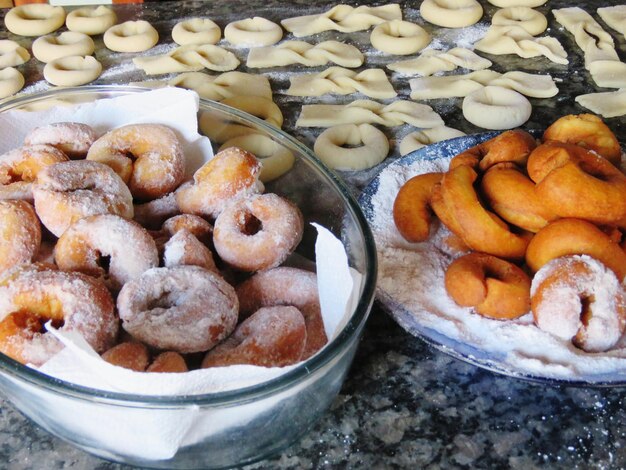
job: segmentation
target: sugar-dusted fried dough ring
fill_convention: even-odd
[[[424,241],[428,238],[430,231],[431,217],[430,200],[433,187],[441,181],[443,173],[426,173],[410,178],[400,189],[393,204],[393,216],[396,227],[402,236],[409,242],[419,242]]]
[[[529,155],[536,146],[535,139],[525,131],[518,129],[503,132],[495,137],[473,147],[461,153],[453,158],[450,163],[450,170],[460,165],[468,165],[474,168],[478,167],[479,171],[485,171],[491,166],[497,163],[506,162],[510,162],[515,163],[521,166],[525,165]]]
[[[524,236],[513,233],[506,224],[493,213],[487,210],[481,203],[473,185],[477,177],[477,173],[469,166],[461,165],[449,171],[443,176],[441,184],[441,196],[448,212],[455,222],[454,226],[448,226],[448,228],[462,238],[467,245],[474,250],[505,258],[523,258],[528,244],[528,238]]]
[[[512,319],[523,315],[530,310],[530,292],[531,280],[521,268],[509,262],[484,253],[475,252],[463,256],[453,261],[448,268],[445,275],[445,284],[447,292],[458,305],[469,307],[473,307],[477,313],[490,318],[501,319]]]
[[[34,128],[28,133],[24,139],[24,144],[28,145],[47,144],[57,148],[70,158],[75,159],[85,158],[90,147],[97,138],[96,132],[89,126],[83,123],[67,122],[60,122]]]
[[[626,293],[613,272],[600,262],[588,256],[567,256],[552,260],[538,271],[533,280],[531,290],[531,306],[536,325],[540,328],[566,341],[572,341],[574,345],[588,352],[602,352],[611,349],[622,338],[626,325]]]
[[[100,162],[109,166],[128,184],[132,194],[136,198],[146,200],[157,199],[174,190],[180,185],[184,178],[185,164],[182,147],[174,131],[164,125],[156,124],[136,124],[119,127],[110,131],[95,141],[89,149],[86,159]]]
[[[531,154],[528,160],[527,169],[529,176],[537,184],[536,191],[547,207],[559,216],[581,218],[601,224],[615,224],[626,217],[626,175],[604,158],[593,152],[576,145],[551,141],[538,146]]]
[[[246,318],[262,307],[283,305],[295,306],[304,317],[307,333],[306,347],[302,355],[302,360],[306,359],[311,356],[324,346],[328,341],[321,312],[316,274],[296,268],[282,266],[272,269],[259,272],[239,285],[236,289],[240,304],[240,317]]]
[[[263,307],[240,324],[230,337],[212,350],[208,352],[202,363],[203,368],[226,366],[240,364],[249,364],[266,367],[280,367],[296,363],[301,359],[305,346],[307,332],[303,317],[297,308],[289,306]]]
[[[158,252],[155,242],[148,232],[136,222],[111,214],[101,214],[80,219],[73,224],[61,235],[54,249],[55,260],[60,269],[68,271],[76,271],[103,279],[110,289],[117,291],[127,282],[138,277],[147,270],[158,266],[159,260]]]
[[[176,191],[176,201],[182,212],[216,218],[227,204],[233,200],[262,192],[264,188],[259,179],[261,164],[252,153],[236,147],[230,147],[219,152],[208,162],[195,172],[193,182],[185,184]]]
[[[619,165],[621,158],[621,150],[620,145],[616,137],[604,122],[597,116],[590,114],[582,114],[578,115],[569,115],[561,117],[547,128],[543,135],[543,140],[548,141],[552,140],[579,145],[594,151],[601,155],[615,165]]]
[[[41,242],[41,225],[33,208],[27,201],[0,200],[0,272],[22,263],[30,263],[38,253]]]
[[[118,320],[115,314],[115,305],[109,292],[102,282],[84,274],[57,271],[42,265],[22,265],[7,273],[0,284],[0,296],[3,300],[0,306],[0,351],[20,362],[41,365],[64,347],[59,341],[43,329],[43,325],[49,321],[63,331],[78,331],[97,352],[105,351],[113,345],[118,331]]]
[[[481,180],[482,193],[491,208],[507,222],[530,232],[535,233],[557,217],[545,204],[535,191],[535,183],[520,171],[513,163],[501,163],[493,166],[484,174]]]
[[[599,228],[587,221],[579,219],[565,218],[554,221],[538,232],[529,243],[526,255],[526,263],[532,271],[536,272],[544,265],[553,259],[568,255],[588,255],[596,259],[614,271],[621,282],[626,275],[626,254],[616,242]]]

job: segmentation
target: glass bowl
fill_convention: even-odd
[[[200,100],[199,118],[212,121],[212,129],[232,126],[265,136],[279,148],[292,153],[296,160],[290,171],[266,184],[267,191],[277,193],[297,203],[303,213],[307,228],[297,253],[308,260],[314,260],[315,231],[309,224],[314,221],[328,228],[344,245],[350,266],[363,276],[358,299],[348,322],[323,350],[288,373],[264,383],[232,391],[200,395],[167,397],[113,393],[79,386],[50,377],[18,363],[0,353],[0,391],[23,413],[49,432],[88,452],[103,458],[140,466],[158,468],[222,468],[254,462],[282,449],[302,435],[328,408],[340,389],[352,360],[374,298],[376,273],[376,257],[373,237],[357,203],[343,184],[316,159],[311,151],[292,137],[252,116],[216,102]],[[47,106],[89,101],[148,91],[144,88],[120,86],[89,86],[54,90],[13,99],[0,104],[0,111],[41,109]],[[183,443],[173,456],[151,458],[138,451],[147,445],[142,440],[142,430],[147,425],[158,427],[162,423],[187,419],[192,413],[196,418],[193,431],[204,437],[200,441],[185,445],[185,436],[171,436]]]

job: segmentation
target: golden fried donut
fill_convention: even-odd
[[[70,159],[80,159],[85,158],[90,147],[97,138],[95,131],[89,126],[85,124],[72,122],[59,122],[35,128],[28,133],[24,139],[24,145],[47,144],[57,148],[67,155]]]
[[[441,181],[443,173],[426,173],[411,178],[401,187],[395,199],[393,207],[393,216],[396,227],[402,236],[409,242],[419,242],[424,241],[428,238],[430,231],[431,215],[430,200],[433,187]]]
[[[533,280],[531,290],[531,306],[535,322],[538,327],[566,341],[572,341],[574,345],[588,352],[602,352],[611,349],[622,337],[626,324],[626,293],[613,272],[600,262],[588,256],[567,256],[552,260],[538,271]]]
[[[174,190],[180,185],[184,178],[185,164],[184,157],[181,145],[175,133],[168,127],[158,124],[135,124],[120,127],[105,134],[94,142],[87,155],[87,159],[103,163],[111,167],[129,187],[133,196],[139,199],[148,200],[157,199]]]
[[[49,145],[26,145],[12,150],[0,156],[0,199],[18,199],[33,200],[32,185],[41,169],[52,164],[69,160],[67,156],[61,151],[56,148]]]
[[[134,205],[134,220],[139,223],[144,227],[150,229],[157,229],[161,228],[162,223],[169,218],[180,214],[180,210],[176,202],[175,192],[171,192],[157,199],[140,204]]]
[[[101,214],[83,218],[75,222],[61,235],[55,247],[54,255],[57,266],[62,270],[79,272],[102,279],[111,290],[117,291],[127,282],[138,277],[147,270],[159,265],[159,255],[155,242],[148,232],[136,222],[111,214]]]
[[[216,218],[228,203],[236,199],[250,196],[263,191],[263,185],[259,180],[261,165],[254,155],[242,149],[235,147],[230,147],[219,152],[208,162],[195,172],[192,182],[182,185],[176,192],[176,201],[182,212]]]
[[[300,361],[305,345],[307,332],[302,315],[297,308],[289,306],[263,307],[240,324],[231,336],[222,343],[207,353],[202,363],[202,368],[219,367],[240,364],[248,364],[266,367],[283,367]]]
[[[541,145],[532,152],[528,160],[527,169],[529,176],[537,184],[536,189],[538,195],[553,212],[562,217],[582,218],[601,224],[614,224],[626,217],[626,175],[605,159],[594,152],[576,145],[552,141]]]
[[[593,257],[614,271],[621,282],[626,275],[626,254],[616,242],[599,228],[587,221],[579,219],[565,218],[552,222],[538,232],[529,243],[526,255],[526,263],[532,271],[536,272],[544,265],[553,259],[568,255],[580,255],[584,254]]]
[[[33,188],[33,195],[37,214],[43,223],[54,235],[59,236],[75,221],[91,215],[111,213],[127,218],[132,218],[133,214],[132,197],[128,188],[115,172],[105,165],[97,162],[84,160],[77,160],[57,163],[46,167],[39,172]]]
[[[548,141],[552,140],[579,145],[596,152],[614,164],[619,166],[621,159],[621,149],[618,141],[614,134],[599,117],[591,114],[582,114],[578,115],[568,115],[560,118],[547,128],[543,135],[543,140]]]
[[[172,351],[168,351],[162,353],[155,357],[151,364],[147,367],[146,372],[161,373],[179,373],[186,372],[189,370],[184,358],[178,353]]]
[[[536,146],[535,139],[525,131],[517,129],[503,132],[495,137],[473,147],[461,153],[453,158],[450,163],[450,170],[462,164],[471,166],[479,169],[484,172],[491,166],[497,163],[506,162],[510,162],[515,163],[521,166],[525,165],[529,155]]]
[[[33,208],[28,202],[15,200],[0,200],[0,272],[22,263],[29,263],[34,260],[39,250],[41,242],[41,226]]]
[[[189,214],[181,214],[168,219],[163,223],[162,230],[171,236],[183,230],[187,230],[189,232],[205,244],[209,243],[212,237],[213,229],[212,225],[202,218],[201,217]]]
[[[237,322],[239,305],[235,290],[218,275],[205,269],[194,266],[179,266],[170,268],[154,268],[145,272],[137,279],[131,280],[124,285],[117,299],[117,305],[123,328],[136,339],[153,348],[168,350],[184,353],[207,351],[224,339],[234,330]]]
[[[139,372],[145,371],[149,363],[149,352],[147,347],[141,343],[133,341],[129,341],[120,343],[107,350],[101,355],[102,359],[111,364],[121,367]]]
[[[505,258],[523,258],[528,244],[528,238],[512,232],[506,224],[493,213],[487,210],[481,203],[473,186],[477,176],[476,172],[469,166],[461,165],[444,174],[441,184],[441,196],[449,214],[455,221],[455,226],[448,226],[448,228],[462,238],[467,245],[474,250]]]
[[[115,306],[110,293],[102,282],[84,274],[62,272],[35,265],[17,267],[15,272],[7,274],[0,286],[0,296],[3,300],[0,306],[0,351],[19,362],[41,365],[63,348],[62,344],[44,329],[45,322],[51,321],[53,326],[65,332],[76,331],[98,352],[105,351],[113,345],[118,331],[118,321],[115,315]]]
[[[214,246],[221,259],[237,269],[248,271],[256,271],[272,268],[281,264],[296,247],[302,238],[304,225],[302,214],[295,204],[273,193],[268,193],[234,201],[225,208],[216,219],[214,229]]]
[[[236,290],[240,305],[240,317],[246,318],[262,307],[281,306],[292,306],[297,308],[304,318],[307,334],[306,345],[301,359],[305,360],[322,348],[328,341],[321,312],[317,283],[317,277],[314,273],[291,267],[278,267],[265,271],[261,271],[237,286]]]
[[[535,184],[512,163],[500,163],[491,167],[483,176],[481,182],[482,193],[490,207],[507,222],[530,232],[536,232],[558,217],[546,205],[535,190]]]
[[[487,254],[474,252],[455,259],[448,268],[445,274],[445,286],[448,293],[457,304],[467,307],[473,307],[477,313],[490,318],[501,319],[512,319],[520,317],[529,311],[530,305],[530,292],[531,280],[521,268],[509,262]]]
[[[185,265],[189,265],[198,266],[214,272],[218,272],[210,249],[197,238],[193,233],[186,229],[181,229],[171,236],[167,242],[165,242],[163,250],[163,266],[170,267]]]

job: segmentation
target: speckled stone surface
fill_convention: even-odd
[[[453,359],[406,333],[375,305],[351,371],[331,409],[306,435],[282,453],[248,468],[509,468],[616,469],[626,467],[626,390],[582,388],[540,385],[502,377]],[[0,398],[0,468],[14,470],[39,469],[81,469],[120,470],[129,467],[97,459],[48,434],[31,423]],[[256,15],[279,21],[282,17],[325,11],[333,2],[235,1],[225,2],[166,2],[115,6],[120,21],[141,18],[152,22],[162,35],[155,52],[163,53],[172,47],[169,31],[178,20],[195,16],[209,16],[223,26],[231,20]],[[549,14],[550,33],[561,39],[572,63],[566,68],[541,59],[521,61],[509,57],[491,57],[495,70],[547,71],[559,79],[560,95],[548,100],[533,100],[533,114],[527,128],[542,128],[558,115],[585,111],[572,101],[575,95],[595,90],[583,66],[582,55],[568,33],[561,30]],[[284,128],[310,146],[320,130],[304,131],[293,127],[303,100],[284,95],[290,74],[303,72],[302,68],[267,71],[278,103],[286,116]],[[103,51],[101,38],[96,38],[97,56],[106,68],[98,83],[121,83],[150,79],[129,65],[133,55]],[[480,130],[468,124],[460,115],[460,99],[429,102],[444,118],[447,124],[470,133]],[[30,93],[49,88],[41,79],[42,66],[33,59],[20,68],[27,80],[25,92]],[[540,11],[576,4],[592,12],[599,6],[616,2],[550,0]],[[356,193],[376,172],[342,175]],[[366,48],[367,66],[380,66],[391,59]],[[409,97],[408,78],[394,75],[392,81],[401,97]],[[607,121],[624,143],[626,139],[626,118]],[[484,32],[495,9],[484,0],[486,16],[470,33]],[[403,2],[405,17],[420,22],[417,2]],[[611,30],[622,60],[626,60],[626,41]],[[369,33],[357,33],[348,37],[350,42],[365,47]],[[460,36],[437,37],[445,47],[468,40]],[[393,141],[400,138],[412,129],[405,127],[386,131]],[[2,30],[0,38],[10,37],[29,47],[32,40],[13,36]],[[345,37],[337,33],[324,33],[316,40]],[[314,101],[349,101],[353,98],[324,97]],[[235,50],[240,59],[245,59],[246,49]],[[389,158],[399,156],[395,149]]]

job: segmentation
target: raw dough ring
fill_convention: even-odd
[[[279,107],[274,103],[272,99],[256,96],[243,96],[232,96],[221,101],[221,103],[238,109],[259,118],[276,127],[281,128],[283,123],[283,116]]]
[[[283,32],[280,26],[273,22],[261,17],[255,17],[229,23],[224,30],[224,36],[227,41],[234,45],[251,46],[267,46],[275,44],[281,40]]]
[[[547,0],[488,0],[489,3],[500,8],[505,8],[515,6],[521,6],[533,8],[546,4]]]
[[[59,86],[79,86],[90,82],[98,78],[102,70],[102,65],[93,56],[70,56],[57,59],[46,64],[43,71],[44,77],[49,83]]]
[[[369,124],[345,124],[331,127],[321,133],[314,143],[315,154],[330,168],[339,170],[354,171],[368,169],[381,162],[386,158],[389,150],[389,141],[383,132]],[[351,148],[344,148],[343,145],[362,146]]]
[[[87,7],[79,8],[70,12],[67,16],[66,21],[66,26],[70,31],[79,32],[89,35],[97,35],[103,33],[117,22],[117,17],[114,11],[107,7],[101,5],[95,8],[91,7]]]
[[[531,8],[523,6],[513,6],[498,10],[492,17],[492,25],[497,26],[511,26],[520,27],[532,36],[536,36],[542,33],[546,30],[548,25],[546,17],[540,12]]]
[[[22,65],[30,59],[30,55],[27,49],[24,48],[14,41],[10,40],[0,40],[0,69]]]
[[[430,43],[431,37],[421,26],[407,21],[399,20],[394,20],[380,24],[372,30],[370,41],[373,47],[383,52],[398,55],[406,55],[416,53],[425,47]]]
[[[235,137],[222,144],[219,151],[229,147],[237,147],[242,148],[255,155],[262,164],[262,168],[259,178],[264,184],[281,176],[292,168],[295,161],[295,158],[292,152],[267,136],[259,134],[249,134]]]
[[[427,21],[433,24],[449,28],[460,28],[472,25],[478,22],[483,14],[483,7],[475,0],[424,0],[420,7],[421,16]]]
[[[172,30],[172,39],[178,44],[182,46],[192,44],[209,44],[213,45],[220,41],[221,35],[221,31],[218,25],[208,18],[194,18],[177,23]]]
[[[464,98],[462,107],[464,116],[468,121],[477,126],[487,129],[498,130],[509,129],[520,126],[528,120],[532,111],[532,107],[528,99],[516,91],[501,87],[493,86],[488,86],[471,93]]]
[[[0,99],[5,98],[14,94],[21,90],[25,83],[25,80],[22,74],[16,69],[12,67],[7,67],[7,68],[0,70]]]
[[[107,48],[113,51],[122,52],[143,52],[153,47],[157,43],[159,38],[158,33],[154,27],[144,20],[137,21],[129,21],[110,27],[104,34],[103,39]]]
[[[61,7],[55,7],[48,4],[37,4],[28,4],[12,8],[5,16],[5,26],[12,33],[23,36],[39,36],[51,33],[64,25],[66,15],[65,10]]]
[[[46,63],[62,57],[71,56],[88,56],[92,54],[95,48],[93,40],[87,35],[83,33],[77,32],[65,31],[56,36],[49,35],[38,38],[33,42],[32,47],[33,55],[40,61]]]

